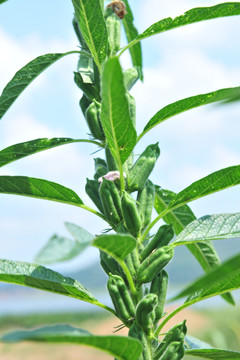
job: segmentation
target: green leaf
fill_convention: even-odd
[[[93,235],[83,228],[82,227],[72,223],[66,222],[65,221],[65,225],[70,234],[80,243],[89,243],[89,245],[94,238],[94,236]]]
[[[240,253],[225,262],[215,269],[198,279],[188,286],[171,300],[175,300],[183,297],[188,296],[188,297],[184,306],[185,307],[197,302],[220,294],[240,288]]]
[[[119,164],[125,161],[131,153],[136,143],[136,131],[133,125],[130,115],[123,74],[118,57],[111,57],[104,65],[102,76],[102,97],[101,120],[104,132],[108,141],[109,148]]]
[[[30,331],[16,331],[2,336],[1,340],[4,342],[16,342],[26,340],[47,342],[68,343],[72,343],[81,345],[85,345],[97,348],[106,352],[113,356],[119,360],[137,360],[141,354],[142,348],[141,343],[137,339],[121,336],[95,336],[84,330],[67,325],[57,325],[53,326],[48,326],[38,329]]]
[[[227,350],[219,349],[195,349],[191,350],[186,350],[185,353],[187,355],[197,356],[197,357],[206,359],[219,360],[232,360],[230,359],[240,360],[240,352]]]
[[[189,335],[186,335],[184,339],[187,347],[187,349],[202,349],[211,349],[212,347],[211,345],[199,339]]]
[[[78,206],[82,207],[83,203],[79,197],[74,191],[59,184],[49,181],[41,179],[22,176],[0,176],[0,193],[6,194],[10,194],[26,196],[42,199],[60,202]]]
[[[105,59],[108,53],[109,49],[108,36],[106,24],[104,19],[102,10],[101,5],[99,0],[72,0],[75,12],[76,18],[78,22],[81,33],[92,55],[95,62],[99,69],[100,69],[102,63]]]
[[[230,2],[228,3],[224,3],[209,7],[201,7],[192,9],[177,17],[173,19],[169,17],[159,21],[160,22],[155,23],[148,28],[142,33],[140,34],[124,48],[121,52],[122,53],[127,49],[133,46],[140,41],[151,36],[176,28],[186,25],[192,24],[198,22],[223,17],[236,15],[240,15],[240,2]]]
[[[127,255],[133,251],[137,244],[135,238],[130,235],[124,234],[113,234],[111,235],[101,235],[95,238],[95,239],[92,244],[94,246],[105,252],[111,256],[118,261],[119,259],[123,260]]]
[[[26,286],[38,289],[68,296],[91,303],[99,306],[97,299],[86,289],[77,281],[71,278],[64,276],[57,272],[39,265],[24,262],[1,259],[0,262],[0,281],[10,283]]]
[[[129,43],[138,36],[138,32],[135,26],[134,25],[134,19],[128,0],[125,0],[124,2],[126,6],[127,13],[122,20],[125,32],[128,42]],[[142,55],[141,44],[139,41],[138,43],[130,48],[130,53],[132,61],[133,66],[137,66],[140,70],[141,76],[140,74],[140,79],[143,80],[142,65]]]
[[[207,215],[200,218],[190,223],[177,237],[174,241],[175,245],[184,245],[190,243],[202,241],[215,240],[228,239],[240,237],[240,213],[234,213],[232,214],[223,214]]]
[[[168,105],[163,108],[156,113],[150,120],[144,128],[143,132],[139,135],[138,140],[143,136],[150,130],[167,119],[186,111],[197,107],[221,101],[232,98],[240,94],[240,87],[233,88],[229,88],[223,89],[205,94],[194,96],[184,99],[178,101]]]
[[[48,54],[40,56],[30,62],[18,71],[6,86],[3,91],[0,97],[0,120],[3,116],[13,103],[28,85],[42,72],[52,64],[61,58],[69,54],[74,53],[79,53],[75,51],[74,52],[62,53]]]
[[[82,139],[60,138],[53,138],[49,139],[45,138],[37,139],[21,143],[15,144],[4,149],[0,151],[0,167],[1,167],[15,161],[38,152],[46,150],[63,145],[72,143],[81,142],[96,143],[94,144],[101,145],[96,142],[89,140]]]
[[[69,260],[77,256],[86,249],[86,247],[90,245],[90,241],[84,241],[80,242],[64,237],[60,237],[54,234],[49,240],[46,245],[42,248],[35,258],[35,262],[43,264],[51,264],[64,261]]]
[[[211,241],[204,241],[187,245],[187,248],[193,255],[206,273],[213,269],[220,265],[220,260],[216,251]],[[163,219],[167,224],[172,224],[176,235],[180,234],[184,230],[187,225],[197,219],[188,205],[183,205],[175,209],[170,210],[167,215],[164,216]],[[169,190],[163,189],[156,187],[155,196],[155,201],[154,206],[157,213],[161,213],[168,208],[169,203],[175,198],[176,194]],[[222,296],[225,300],[231,304],[235,304],[231,294],[223,294]]]
[[[202,197],[227,188],[240,184],[240,165],[235,165],[237,166],[233,166],[226,168],[222,169],[196,181],[176,195],[170,203],[169,202],[168,209],[170,210],[177,207],[181,206],[191,201],[198,199]]]
[[[239,352],[221,349],[212,348],[210,345],[202,341],[191,336],[185,336],[185,341],[187,345],[188,349],[185,349],[185,354],[188,355],[196,356],[201,357],[208,359],[219,360],[217,359],[226,360],[234,359],[236,360],[240,360],[240,354]]]
[[[214,268],[220,264],[219,258],[211,242],[200,242],[202,243],[190,244],[186,246],[192,253],[198,261],[204,270],[204,271],[208,271],[212,268]],[[167,215],[162,218],[168,224],[172,224],[176,235],[180,233],[184,230],[186,226],[196,219],[196,218],[192,211],[188,205],[184,205],[173,210],[169,211]],[[176,195],[174,192],[164,189],[160,189],[156,188],[155,197],[155,202],[154,206],[156,211],[160,214],[162,212],[167,208],[169,203],[174,199]]]
[[[8,0],[0,0],[0,4],[2,4]]]

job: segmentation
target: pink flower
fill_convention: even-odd
[[[103,179],[104,178],[110,181],[112,181],[119,180],[120,178],[120,172],[118,171],[111,171],[109,172],[103,176],[98,179],[98,182],[102,183]],[[126,178],[126,175],[123,171],[123,177]]]

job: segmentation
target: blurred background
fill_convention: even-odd
[[[137,130],[139,134],[151,117],[160,109],[170,103],[187,97],[228,87],[239,86],[240,72],[240,49],[238,37],[240,26],[239,15],[195,24],[154,36],[142,42],[144,73],[144,82],[134,86],[132,93],[135,97],[137,106]],[[159,142],[161,155],[150,179],[156,183],[177,193],[194,181],[224,167],[240,164],[239,123],[240,108],[239,103],[227,105],[210,105],[181,114],[163,123],[147,134],[137,146],[136,154],[142,152],[149,143]],[[65,57],[50,67],[27,88],[2,119],[0,125],[0,150],[16,143],[43,137],[57,137],[88,138],[88,129],[78,104],[82,93],[72,81],[78,58],[76,54]],[[71,1],[57,0],[34,2],[30,0],[10,0],[0,6],[0,92],[19,69],[37,56],[49,53],[70,51],[78,49],[78,42],[72,27],[73,7]],[[92,214],[78,208],[57,203],[15,196],[0,195],[0,258],[33,262],[36,255],[53,234],[68,236],[64,222],[71,222],[83,227],[93,234],[98,234],[108,226]],[[0,287],[0,330],[19,326],[30,327],[46,323],[67,322],[86,327],[95,333],[112,333],[113,319],[97,311],[93,318],[99,317],[99,324],[92,328],[91,314],[98,310],[93,307],[69,298],[2,283]],[[93,157],[104,157],[101,151],[95,154],[96,146],[78,143],[64,146],[28,157],[0,169],[0,175],[22,175],[42,178],[59,183],[74,190],[88,206],[94,206],[84,192],[86,177],[92,178],[94,171]],[[233,310],[219,297],[197,307],[182,316],[187,316],[190,333],[199,334],[213,345],[225,348],[240,348],[240,313],[237,306]],[[100,300],[110,304],[105,291],[106,277],[98,264],[98,249],[88,249],[74,260],[50,266],[63,274],[77,279]],[[130,0],[137,27],[140,33],[153,23],[166,17],[175,17],[194,7],[215,5],[219,1],[177,0]],[[197,217],[213,213],[239,212],[239,185],[191,203],[191,207]],[[201,275],[202,271],[190,253],[181,247],[168,268],[170,276],[170,292]],[[0,346],[0,355],[4,360],[29,359],[33,351],[32,345]],[[215,242],[221,261],[240,251],[240,239]],[[50,344],[45,353],[40,352],[39,359],[47,359],[50,353],[56,354],[56,359],[65,359],[63,353]],[[131,67],[129,56],[124,54],[121,61],[124,69]],[[77,351],[73,349],[68,359],[77,359]],[[91,359],[86,351],[83,359]],[[217,330],[211,330],[217,323]],[[226,326],[221,323],[222,318],[225,322]],[[109,359],[104,353],[103,359]],[[237,291],[235,297],[239,298]]]

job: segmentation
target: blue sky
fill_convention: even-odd
[[[240,17],[236,16],[188,26],[155,36],[143,42],[144,75],[145,81],[136,85],[132,93],[137,101],[137,129],[139,133],[149,119],[161,108],[171,102],[190,96],[232,86],[239,86],[240,72],[240,49],[237,36],[240,29]],[[136,153],[141,151],[150,143],[160,142],[161,154],[151,178],[156,183],[177,192],[196,180],[216,170],[232,165],[240,164],[239,123],[240,108],[239,104],[228,106],[209,106],[193,110],[170,119],[145,136],[137,147]],[[88,130],[78,104],[81,94],[73,82],[73,72],[76,68],[77,56],[72,55],[61,60],[36,79],[13,105],[1,121],[0,142],[1,149],[12,144],[41,137],[61,137],[86,138]],[[52,52],[63,52],[77,49],[78,43],[71,25],[73,8],[70,0],[56,0],[36,2],[29,0],[10,0],[0,6],[0,92],[18,69],[37,56]],[[35,255],[53,233],[68,235],[64,225],[64,221],[77,223],[93,233],[98,233],[107,226],[98,219],[81,209],[61,204],[13,196],[1,195],[0,204],[0,247],[1,257],[27,261],[33,261]],[[97,155],[90,155],[96,150],[93,145],[75,144],[40,153],[1,168],[1,174],[20,175],[39,177],[54,181],[74,189],[88,205],[92,206],[91,201],[84,194],[85,178],[93,176],[93,157],[101,156],[101,152]],[[193,7],[216,5],[217,1],[162,0],[142,1],[130,0],[139,31],[143,31],[154,22],[169,16],[174,17]],[[236,187],[194,202],[190,205],[198,217],[203,215],[224,212],[239,212],[240,207],[239,202],[240,188]],[[96,259],[98,251],[91,249],[84,256],[60,266],[63,270],[74,269]],[[129,58],[125,55],[121,61],[124,68],[129,68]]]

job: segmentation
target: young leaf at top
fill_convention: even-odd
[[[175,300],[184,297],[188,296],[184,306],[188,306],[192,304],[200,301],[226,292],[235,290],[240,288],[240,254],[237,255],[228,260],[215,269],[198,279],[188,286],[171,300]]]
[[[184,245],[189,243],[196,242],[211,240],[229,239],[234,238],[240,237],[240,213],[236,213],[232,214],[223,214],[207,215],[200,218],[190,223],[177,237],[174,241],[175,245]]]
[[[71,205],[79,206],[83,206],[83,202],[79,197],[74,191],[59,184],[49,181],[42,179],[28,177],[22,176],[0,176],[0,193],[6,194],[10,194],[26,196],[65,203]]]
[[[78,22],[79,28],[84,39],[92,55],[95,62],[100,70],[101,65],[105,59],[107,55],[109,50],[108,35],[105,20],[104,20],[102,8],[99,0],[72,0],[75,12],[75,15]]]
[[[213,269],[220,265],[220,260],[216,251],[211,241],[204,241],[196,243],[186,245],[188,249],[193,255],[206,273]],[[196,220],[196,218],[189,206],[185,204],[185,205],[179,207],[168,212],[169,213],[162,218],[168,224],[172,224],[176,235],[180,234],[184,230],[187,225]],[[156,211],[160,214],[167,208],[169,203],[175,198],[176,194],[169,190],[163,189],[156,187],[155,195],[155,199],[154,206]],[[235,304],[232,295],[228,293],[221,295],[225,300],[231,304]]]
[[[138,36],[138,32],[135,26],[134,25],[134,19],[128,0],[123,1],[125,2],[126,8],[127,13],[122,20],[125,32],[128,42],[129,43]],[[141,44],[139,41],[138,43],[130,48],[130,53],[132,61],[133,66],[138,67],[140,71],[140,79],[143,80],[142,65],[142,53]]]
[[[33,341],[65,343],[70,343],[90,346],[105,351],[119,360],[137,360],[141,354],[142,348],[140,341],[131,337],[117,336],[99,336],[93,335],[85,330],[66,325],[56,325],[52,326],[48,326],[29,331],[14,331],[1,337],[1,341],[9,343],[23,341]]]
[[[61,58],[67,55],[74,53],[79,53],[77,50],[72,52],[63,53],[49,54],[43,55],[38,57],[30,62],[18,71],[6,86],[3,91],[0,97],[0,120],[3,116],[13,103],[28,85],[42,72],[52,64]]]
[[[101,235],[95,238],[92,244],[94,246],[105,252],[114,258],[118,261],[119,259],[123,260],[127,255],[133,251],[137,244],[136,240],[130,235],[124,234],[126,235],[120,234],[114,234],[110,235]]]
[[[101,144],[97,142],[91,140],[83,139],[59,138],[55,138],[49,139],[45,138],[37,139],[25,142],[12,145],[0,151],[0,167],[8,164],[12,162],[33,154],[56,147],[67,144],[79,142],[83,142],[92,143],[101,146]]]
[[[108,145],[113,155],[119,164],[124,163],[125,161],[131,153],[136,143],[136,132],[131,119],[126,91],[123,74],[118,57],[111,57],[104,65],[102,75],[102,97],[101,120],[104,132],[108,142]]]
[[[26,286],[46,291],[54,292],[54,293],[72,297],[81,300],[100,306],[98,300],[86,289],[77,281],[69,277],[65,277],[57,272],[39,265],[24,262],[1,259],[0,262],[0,281],[5,282]]]
[[[149,121],[140,135],[139,134],[138,140],[143,137],[146,133],[159,124],[168,119],[172,117],[181,113],[197,107],[229,99],[240,94],[240,87],[233,88],[229,88],[223,89],[205,94],[189,97],[170,104],[166,106],[157,112]]]
[[[224,3],[209,7],[201,7],[192,9],[177,17],[173,19],[170,17],[164,19],[152,25],[139,35],[125,47],[123,49],[121,52],[122,53],[127,49],[133,46],[140,41],[151,36],[176,28],[186,25],[192,24],[198,22],[223,17],[236,15],[240,15],[240,2],[230,2],[228,3]]]
[[[240,165],[235,165],[237,166],[233,166],[219,170],[193,183],[189,186],[177,194],[175,198],[169,203],[168,208],[170,210],[177,207],[185,204],[189,202],[221,190],[240,184]]]

